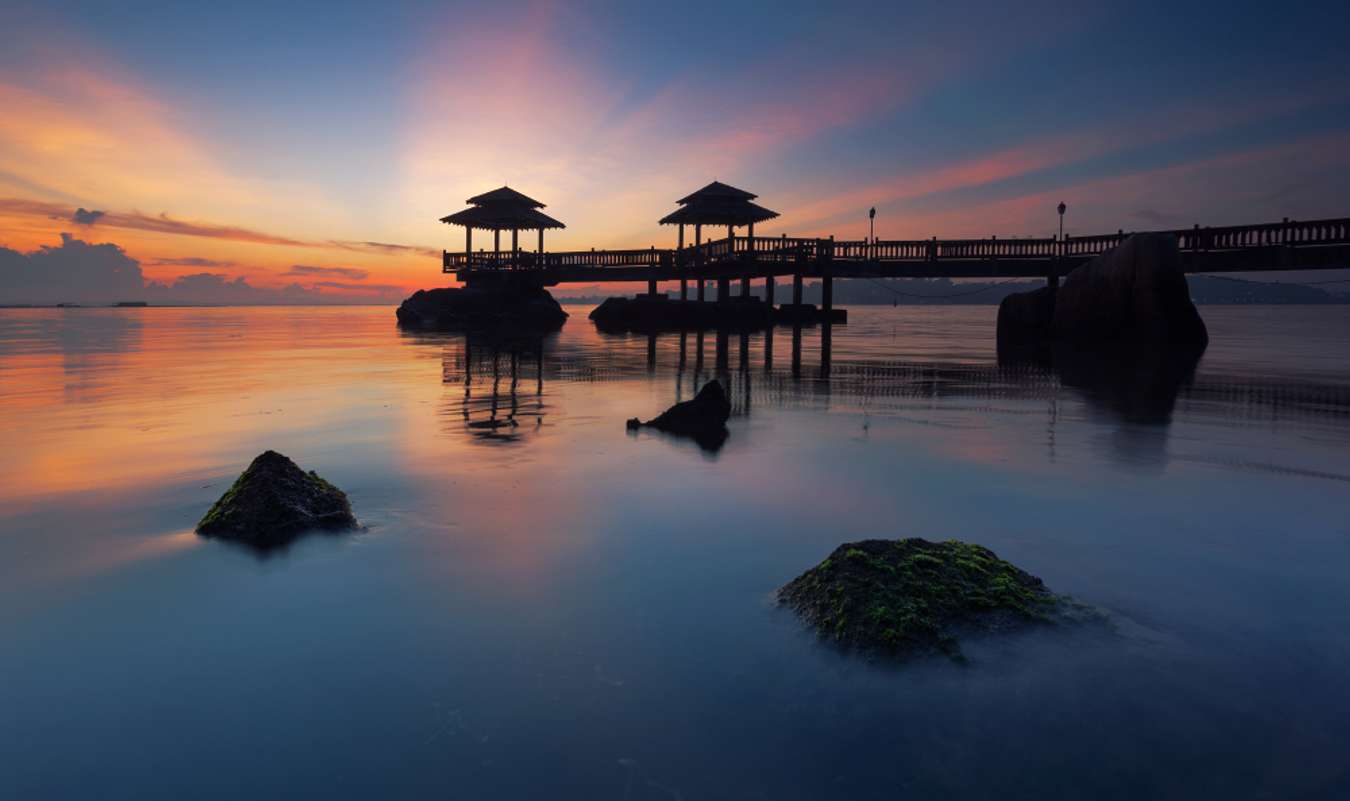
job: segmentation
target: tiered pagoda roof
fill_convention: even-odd
[[[756,195],[714,180],[706,186],[678,201],[679,208],[661,219],[659,224],[688,224],[741,226],[776,218],[779,214],[752,202]]]
[[[488,230],[536,230],[565,228],[565,224],[537,210],[546,206],[542,203],[504,186],[468,199],[469,208],[439,219],[443,223]]]

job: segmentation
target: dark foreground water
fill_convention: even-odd
[[[396,331],[391,309],[15,310],[0,312],[0,791],[4,799],[494,798],[657,799],[1083,798],[1104,799],[1350,799],[1350,308],[1208,308],[1213,343],[1193,373],[996,366],[992,308],[855,308],[823,361],[820,331],[803,332],[795,371],[791,331],[742,338],[601,337],[578,308],[561,334],[517,349]],[[968,667],[937,658],[899,667],[871,664],[823,645],[771,601],[772,591],[848,539],[953,536],[980,543],[1113,616],[1117,633],[1053,632],[966,644]],[[194,536],[193,524],[255,454],[276,448],[346,489],[368,532],[306,539],[268,556]],[[652,415],[719,372],[730,380],[736,408],[727,445],[715,455],[656,434],[628,435],[624,418]]]

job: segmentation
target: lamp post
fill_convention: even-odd
[[[1067,207],[1064,202],[1060,202],[1057,207],[1059,218],[1059,258],[1055,261],[1060,262],[1066,252],[1066,244],[1064,240],[1063,225],[1064,217]],[[1059,281],[1059,265],[1057,264],[1053,269],[1048,284],[1051,288],[1057,288]]]
[[[869,238],[868,253],[869,257],[874,257],[875,234],[874,229],[874,222],[876,214],[876,207],[871,207],[868,214],[869,218]]]

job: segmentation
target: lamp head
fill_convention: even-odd
[[[1058,206],[1058,212],[1061,216],[1065,214],[1067,207],[1065,203],[1061,202]]]

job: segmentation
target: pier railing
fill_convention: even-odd
[[[443,252],[443,272],[452,273],[486,270],[530,270],[567,271],[646,267],[682,270],[737,261],[783,261],[886,263],[997,260],[1049,260],[1092,258],[1120,245],[1132,232],[1077,237],[896,240],[843,240],[778,236],[733,236],[676,249],[597,250],[543,253]],[[1280,247],[1350,246],[1350,217],[1311,221],[1284,220],[1276,223],[1210,228],[1198,227],[1159,232],[1174,235],[1182,252],[1217,252]]]

